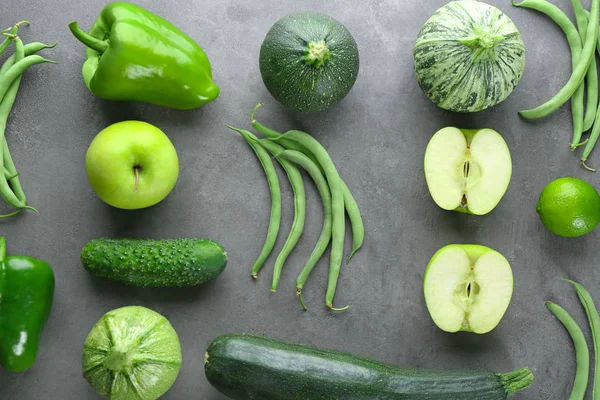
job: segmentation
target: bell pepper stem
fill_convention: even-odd
[[[104,53],[108,49],[109,45],[107,41],[100,40],[90,35],[79,28],[77,22],[73,22],[69,24],[70,30],[76,38],[88,47],[100,53]]]
[[[6,257],[6,241],[5,237],[0,237],[0,262],[3,262]]]

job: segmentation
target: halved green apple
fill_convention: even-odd
[[[424,295],[427,307],[434,322],[439,328],[447,332],[467,331],[482,334],[489,332],[497,326],[508,308],[513,291],[513,278],[511,266],[505,257],[498,252],[487,247],[478,245],[464,245],[455,244],[442,247],[431,259],[426,270],[424,280]]]
[[[487,214],[495,208],[507,190],[512,174],[512,162],[509,149],[501,135],[492,129],[470,130],[447,127],[438,131],[429,142],[424,159],[424,166],[426,179],[431,196],[438,206],[446,210],[454,210],[479,215]]]

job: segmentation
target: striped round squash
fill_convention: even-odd
[[[525,65],[525,48],[519,32],[513,22],[498,9],[483,2],[471,0],[460,0],[451,2],[436,11],[421,29],[413,50],[415,71],[418,83],[429,98],[441,108],[457,112],[474,112],[483,110],[504,101],[517,85],[522,76]]]

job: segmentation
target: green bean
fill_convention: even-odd
[[[349,217],[352,229],[353,238],[352,241],[352,250],[346,262],[348,263],[356,252],[361,248],[364,241],[364,226],[358,205],[344,181],[342,179],[342,188],[344,199],[345,210]],[[250,117],[252,126],[259,132],[268,138],[273,139],[280,137],[282,134],[259,123],[254,117],[256,110],[263,105],[260,102],[252,111]],[[278,142],[287,149],[298,151],[305,154],[316,164],[321,168],[317,159],[303,145],[281,137]]]
[[[341,267],[344,249],[345,224],[344,211],[345,210],[341,179],[329,155],[323,146],[309,134],[299,131],[288,131],[283,135],[271,140],[276,142],[282,139],[287,139],[303,146],[315,156],[324,172],[331,191],[332,201],[332,245],[327,293],[325,302],[327,307],[333,310],[338,311],[347,309],[347,307],[338,309],[333,307],[332,303],[334,298]]]
[[[8,214],[7,216],[15,215],[23,209],[30,209],[37,212],[34,208],[26,205],[26,198],[21,186],[18,173],[14,165],[4,134],[8,117],[14,103],[20,84],[21,76],[19,75],[10,85],[4,97],[0,103],[0,165],[3,165],[5,172],[4,177],[11,187],[7,187],[5,182],[0,182],[0,192],[7,203],[20,209],[12,213]],[[39,42],[35,42],[24,45],[21,40],[15,37],[16,49],[15,53],[6,60],[0,69],[0,81],[4,78],[13,65],[26,57],[34,54],[44,49],[56,47],[58,41],[51,45],[47,45]],[[22,25],[26,21],[17,24]]]
[[[565,281],[571,283],[575,288],[579,299],[586,313],[591,330],[594,347],[594,375],[593,396],[593,400],[600,400],[600,317],[590,294],[582,285],[574,281],[565,279]]]
[[[572,68],[574,71],[581,59],[582,45],[582,39],[577,29],[566,14],[559,8],[548,2],[543,0],[541,1],[526,1],[518,5],[519,6],[532,9],[541,12],[551,19],[561,28],[565,35],[571,52]],[[573,125],[573,138],[570,146],[573,151],[579,143],[583,132],[584,116],[584,85],[582,84],[577,89],[573,95],[571,102]]]
[[[332,212],[331,195],[329,187],[326,180],[317,164],[314,163],[311,159],[301,152],[294,150],[286,150],[280,153],[274,155],[277,157],[286,159],[299,165],[306,170],[313,180],[320,194],[323,206],[323,226],[317,243],[312,253],[298,276],[296,283],[297,294],[304,310],[307,310],[303,297],[302,291],[307,280],[312,271],[326,250],[331,240],[332,232]]]
[[[547,307],[565,327],[570,335],[575,348],[576,360],[576,372],[572,390],[569,400],[583,400],[584,398],[588,383],[590,357],[587,343],[584,335],[581,329],[577,323],[565,309],[554,303],[550,302],[546,302]]]
[[[48,45],[40,42],[33,42],[27,44],[23,46],[24,52],[24,56],[26,57],[34,54],[40,51],[46,49],[53,48],[59,43],[57,42],[53,43],[52,45]],[[4,63],[0,69],[0,78],[5,74],[8,69],[14,65],[16,57],[16,54],[12,54]]]
[[[18,174],[13,174],[10,172],[4,167],[3,166],[4,175],[7,180],[14,178],[20,174],[16,173]]]
[[[600,105],[597,110],[593,127],[589,138],[586,142],[586,146],[583,153],[580,161],[582,166],[586,169],[595,173],[596,169],[589,167],[586,163],[587,159],[593,150],[600,136],[600,120],[599,122],[600,114]],[[597,51],[600,55],[600,37],[597,41]],[[585,9],[586,16],[590,17],[589,16],[589,12]]]
[[[349,217],[353,234],[353,243],[351,252],[346,261],[347,265],[352,258],[361,247],[364,241],[364,226],[358,205],[344,181],[342,179],[342,189],[344,197],[345,209]]]
[[[548,115],[556,110],[571,98],[583,81],[592,59],[595,55],[595,49],[596,45],[595,41],[589,40],[584,44],[579,62],[573,71],[568,81],[558,93],[551,99],[545,103],[534,109],[526,110],[519,113],[522,117],[529,119],[537,119]],[[591,15],[586,32],[586,37],[596,38],[598,34],[599,22],[599,0],[592,0]],[[520,3],[516,3],[512,0],[512,5],[531,8],[535,5],[543,6],[550,3],[544,0],[525,0]],[[552,12],[553,17],[556,12]]]
[[[9,47],[14,40],[21,25],[27,25],[30,23],[27,21],[21,21],[17,23],[13,27],[2,30],[2,34],[7,37],[0,43],[0,55],[1,57]]]
[[[291,252],[295,247],[299,240],[304,230],[306,211],[306,198],[304,185],[302,176],[295,164],[283,158],[275,157],[286,173],[293,189],[295,210],[293,223],[288,237],[276,260],[274,268],[272,287],[271,291],[276,292],[284,264]],[[278,144],[268,141],[260,141],[253,135],[253,140],[270,152],[275,156],[286,150]]]
[[[10,34],[4,34],[4,32],[2,33],[6,36],[5,38],[0,44],[0,55],[1,57],[4,53],[10,46],[13,42],[15,38],[16,30],[17,32],[18,28],[14,27],[11,32]]]
[[[20,75],[12,81],[4,97],[0,102],[0,164],[11,174],[15,175],[17,173],[11,169],[12,163],[12,159],[7,158],[4,148],[7,147],[5,136],[5,132],[7,123],[8,116],[15,101],[21,79]],[[20,184],[13,186],[9,185],[9,181],[4,175],[0,179],[0,193],[5,202],[14,207],[21,209],[27,206]],[[15,57],[16,62],[20,62],[24,57],[24,47],[21,39],[17,37],[15,41],[16,46]],[[19,182],[16,177],[11,180]],[[1,83],[4,78],[0,78]]]
[[[594,124],[592,130],[583,152],[582,156],[580,160],[582,166],[586,169],[590,171],[595,172],[596,170],[588,166],[586,162],[589,156],[593,150],[600,136],[600,107],[599,105],[596,115]]]
[[[585,110],[585,114],[583,126],[583,132],[587,131],[592,128],[593,125],[598,104],[598,75],[597,70],[596,57],[593,56],[585,78],[585,86],[587,93],[587,101]],[[589,20],[588,12],[582,6],[580,0],[571,0],[576,18],[578,30],[581,38],[581,42],[585,44],[586,38],[586,30]]]
[[[12,83],[19,77],[20,77],[25,70],[31,66],[43,63],[51,63],[56,64],[56,62],[49,60],[45,59],[38,55],[32,55],[26,57],[19,61],[15,62],[15,64],[9,68],[6,72],[0,79],[0,101],[2,101]]]
[[[23,209],[18,209],[10,213],[6,214],[0,215],[0,219],[4,219],[12,217],[18,215],[22,210]]]
[[[270,156],[263,147],[254,142],[249,134],[250,132],[227,125],[227,127],[241,134],[246,140],[257,156],[265,172],[268,181],[271,197],[271,208],[270,221],[266,240],[260,253],[251,270],[252,277],[256,279],[258,274],[272,250],[276,242],[281,220],[281,195],[279,181],[276,171]]]
[[[36,209],[27,205],[27,201],[19,179],[19,174],[16,169],[9,150],[5,135],[6,124],[9,114],[16,99],[20,84],[21,76],[19,76],[11,85],[4,98],[0,103],[0,144],[3,146],[0,149],[0,162],[11,176],[7,179],[10,186],[8,194],[10,198],[8,203],[20,209],[28,209],[37,212]],[[28,46],[24,46],[21,40],[17,37],[15,41],[16,45],[16,50],[13,58],[9,58],[5,63],[17,63],[24,59],[26,52],[35,50],[40,46],[31,46],[26,50]],[[16,197],[18,203],[13,202],[12,194]],[[50,47],[42,44],[41,49]],[[2,71],[0,68],[0,81],[2,78]],[[6,188],[0,188],[3,192]]]

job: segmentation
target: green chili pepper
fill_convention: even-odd
[[[179,109],[192,109],[212,101],[219,95],[219,89],[213,81],[210,63],[206,54],[195,42],[168,21],[136,5],[123,2],[116,2],[107,5],[88,34],[82,31],[74,21],[69,26],[75,37],[87,46],[86,53],[87,57],[82,73],[86,85],[93,94],[108,100],[127,100],[144,102]]]
[[[42,332],[52,309],[55,282],[53,271],[46,262],[28,256],[14,256],[6,257],[6,241],[5,237],[0,237],[0,365],[10,372],[21,372],[27,370],[34,364],[37,354]]]

